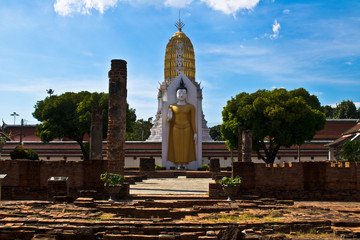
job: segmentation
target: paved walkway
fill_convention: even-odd
[[[156,178],[144,180],[143,182],[138,182],[134,185],[130,185],[130,194],[145,195],[188,195],[207,194],[209,190],[209,183],[215,181],[210,178],[187,178],[184,176],[180,176],[177,178]]]

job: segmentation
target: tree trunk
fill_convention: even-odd
[[[80,146],[80,147],[83,157],[84,160],[88,160],[89,158],[89,157],[85,149],[83,142],[83,137],[79,138],[73,138],[73,140],[75,140]]]
[[[81,142],[78,142],[80,146],[83,156],[83,158],[84,160],[88,160],[89,158],[89,157],[86,151],[84,146],[83,141],[79,141]]]
[[[261,156],[260,150],[257,150],[257,153],[260,158],[267,164],[271,164],[274,163],[275,159],[279,149],[280,149],[280,145],[276,145],[274,149],[273,146],[273,144],[271,140],[270,139],[269,148],[267,148],[265,142],[263,141],[261,141],[261,144],[263,151],[264,149],[265,157],[262,155]]]

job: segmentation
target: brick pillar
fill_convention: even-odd
[[[219,159],[210,159],[210,166],[209,171],[212,172],[220,172],[220,163]]]
[[[243,154],[242,158],[243,162],[251,162],[252,146],[252,134],[251,130],[244,130],[243,133],[243,149],[242,154]]]
[[[125,154],[124,149],[126,133],[126,114],[127,104],[126,100],[127,94],[127,86],[126,88],[127,80],[127,65],[126,61],[122,60],[111,60],[111,69],[109,72],[109,100],[108,121],[107,144],[107,152],[108,168],[108,172],[115,173],[124,174],[124,162]]]
[[[155,159],[151,157],[149,158],[140,158],[140,171],[155,171]]]
[[[102,123],[103,125],[102,118],[102,108],[97,106],[92,108],[91,124],[90,133],[90,154],[89,159],[92,160],[102,160],[102,134],[103,128]]]
[[[244,129],[240,128],[238,130],[238,162],[242,162],[243,160],[242,152],[243,150],[243,130]]]

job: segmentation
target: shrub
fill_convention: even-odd
[[[11,159],[25,159],[26,157],[26,152],[22,145],[18,145],[14,150],[10,152],[10,155]]]
[[[239,186],[241,183],[242,182],[241,177],[237,176],[235,178],[231,177],[230,178],[226,177],[224,177],[218,182],[223,186]]]
[[[198,171],[205,171],[209,170],[209,166],[205,164],[203,164],[201,168],[198,168]]]
[[[100,175],[100,179],[104,182],[104,186],[115,185],[121,185],[124,181],[124,176],[119,174],[109,173],[106,172]]]
[[[35,160],[39,160],[39,156],[36,152],[31,149],[25,150],[22,145],[18,145],[10,154],[11,159],[24,159]]]
[[[39,156],[34,150],[30,149],[29,148],[26,152],[26,159],[33,160],[39,160]]]
[[[162,167],[161,165],[156,165],[155,168],[155,170],[166,170],[166,167]]]

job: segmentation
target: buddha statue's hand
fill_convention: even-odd
[[[197,132],[196,134],[195,132],[194,137],[195,145],[197,142]]]
[[[173,117],[173,113],[172,108],[169,108],[168,111],[168,118],[170,121]]]

